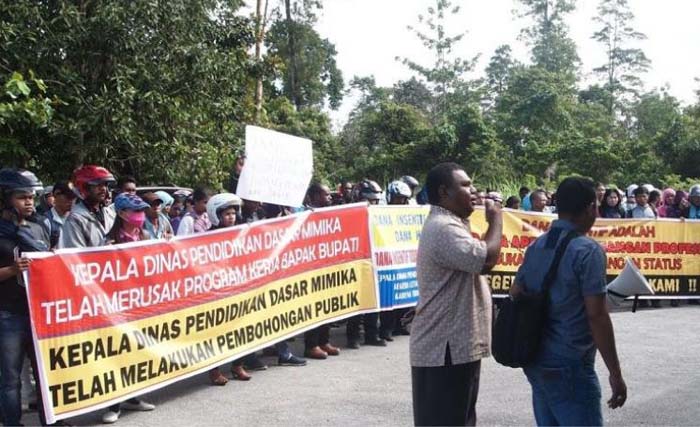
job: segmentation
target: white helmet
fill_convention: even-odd
[[[219,216],[223,210],[233,207],[238,207],[242,206],[242,199],[236,195],[231,193],[221,193],[213,196],[208,201],[206,206],[209,219],[214,227],[218,226],[220,222]]]
[[[401,196],[405,197],[409,199],[412,197],[412,193],[411,189],[408,184],[402,181],[397,180],[390,183],[387,188],[387,194],[388,202],[391,202],[394,197]]]

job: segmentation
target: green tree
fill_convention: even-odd
[[[431,165],[421,154],[419,147],[425,146],[424,141],[429,136],[430,126],[427,120],[415,107],[404,104],[397,104],[389,100],[382,100],[373,106],[356,111],[344,128],[341,137],[341,149],[340,156],[344,165],[341,175],[342,179],[360,179],[366,177],[374,179],[384,184],[405,174],[410,173],[418,175],[425,172]]]
[[[628,173],[630,182],[649,182],[656,185],[660,184],[664,176],[672,174],[677,163],[675,156],[680,153],[676,150],[683,145],[685,133],[683,127],[682,112],[678,100],[663,90],[644,93],[633,107],[632,113],[635,118],[634,125],[630,128],[629,156],[634,166]]]
[[[337,109],[342,101],[344,88],[343,76],[336,63],[337,48],[327,39],[323,39],[313,27],[316,20],[316,11],[320,6],[320,2],[295,2],[284,0],[284,16],[280,10],[276,14],[277,18],[271,26],[266,38],[269,55],[279,58],[283,66],[282,93],[299,109],[307,107],[322,107],[327,101],[331,109]]]
[[[155,2],[144,0],[125,2],[41,2],[19,0],[0,3],[0,70],[16,70],[25,74],[30,69],[44,77],[62,103],[55,108],[53,119],[46,133],[22,135],[21,142],[29,154],[29,161],[49,179],[67,178],[74,167],[85,162],[102,163],[119,174],[128,173],[138,176],[142,182],[220,185],[232,160],[232,150],[241,143],[242,126],[253,118],[254,102],[251,95],[255,77],[248,52],[254,42],[251,21],[238,15],[241,3],[235,0],[223,1],[216,0]]]
[[[565,16],[575,10],[575,0],[519,0],[524,9],[519,16],[529,18],[533,21],[532,25],[523,29],[520,36],[531,45],[532,51],[532,60],[534,64],[549,72],[566,74],[572,82],[576,80],[576,73],[580,61],[577,52],[575,43],[568,35],[568,28],[565,22]]]
[[[498,99],[494,118],[499,130],[499,136],[511,154],[514,167],[520,175],[531,174],[538,177],[554,177],[561,159],[560,150],[575,132],[576,126],[574,112],[576,100],[576,92],[572,90],[568,76],[564,74],[551,72],[537,66],[516,68],[506,91]]]
[[[629,7],[627,0],[602,0],[598,7],[598,15],[593,20],[600,24],[601,28],[593,34],[592,38],[605,46],[606,62],[593,70],[604,79],[604,87],[608,95],[606,106],[610,114],[624,111],[629,102],[639,95],[638,91],[643,86],[639,75],[648,71],[651,62],[640,48],[629,47],[631,43],[646,39],[644,34],[633,29],[630,24],[634,17]]]
[[[512,56],[512,48],[508,45],[501,45],[496,50],[490,60],[485,70],[486,76],[486,82],[488,89],[489,100],[492,102],[507,89],[513,70],[520,65]]]
[[[419,15],[418,21],[425,29],[420,29],[412,26],[408,27],[431,52],[434,58],[432,66],[425,66],[409,58],[398,58],[410,69],[424,79],[433,93],[436,104],[433,109],[433,113],[436,117],[446,112],[453,101],[450,95],[455,93],[464,84],[463,77],[465,73],[473,69],[479,55],[471,59],[453,58],[453,51],[455,47],[463,38],[465,34],[448,35],[445,23],[447,14],[455,15],[460,11],[460,6],[453,6],[450,0],[435,0],[435,6],[428,7],[427,16]]]
[[[412,76],[411,79],[398,82],[394,86],[392,90],[392,99],[397,103],[411,105],[413,106],[425,114],[430,114],[431,108],[434,102],[433,95],[429,88],[421,81]]]
[[[53,105],[58,102],[47,97],[47,88],[43,80],[36,78],[31,70],[27,81],[21,73],[14,72],[4,85],[3,91],[0,95],[0,153],[6,166],[23,166],[28,167],[32,166],[31,155],[23,143],[23,135],[36,135],[45,131],[54,113]]]

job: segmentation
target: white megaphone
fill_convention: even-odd
[[[607,299],[609,303],[615,306],[619,306],[621,302],[630,297],[636,297],[640,295],[653,295],[654,291],[644,276],[630,258],[627,258],[625,267],[618,276],[617,278],[607,285]]]

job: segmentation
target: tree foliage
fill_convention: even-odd
[[[249,21],[234,14],[241,5],[237,2],[172,0],[166,3],[141,0],[126,2],[41,2],[18,0],[0,5],[3,28],[0,56],[3,70],[33,70],[37,75],[45,76],[53,94],[61,101],[48,128],[17,136],[26,148],[28,157],[17,163],[35,164],[39,170],[49,172],[51,179],[65,178],[75,166],[85,162],[102,163],[118,172],[138,175],[143,182],[220,183],[232,147],[240,144],[240,128],[249,118],[250,110],[249,84],[253,73],[247,51],[252,42]]]
[[[598,7],[598,15],[593,19],[602,27],[591,36],[605,47],[606,53],[606,62],[593,70],[604,78],[604,88],[608,95],[606,102],[609,113],[622,112],[630,96],[637,97],[642,84],[639,74],[648,71],[651,62],[640,48],[632,47],[630,43],[647,39],[644,34],[633,29],[630,22],[634,17],[626,0],[602,0]]]
[[[575,0],[518,0],[522,39],[530,46],[530,62],[517,61],[507,43],[494,50],[482,76],[473,76],[478,55],[464,58],[456,53],[466,31],[452,32],[446,22],[458,13],[463,0],[434,0],[410,30],[430,53],[430,61],[400,57],[413,76],[385,87],[378,86],[373,76],[353,77],[347,85],[360,98],[340,131],[334,131],[327,110],[338,108],[346,92],[335,45],[316,30],[323,4],[322,0],[257,0],[254,16],[246,17],[240,0],[138,0],[115,2],[100,0],[43,1],[20,0],[0,3],[0,143],[4,166],[23,166],[37,171],[45,181],[67,178],[73,168],[87,161],[102,164],[120,174],[135,174],[141,183],[220,186],[230,171],[237,150],[242,147],[244,126],[252,123],[314,140],[314,178],[331,184],[368,177],[385,183],[407,173],[421,178],[438,161],[457,161],[479,182],[511,189],[514,183],[547,184],[572,173],[622,185],[641,183],[685,185],[700,176],[700,101],[685,107],[664,89],[645,91],[639,80],[650,65],[639,44],[645,37],[631,27],[632,11],[626,0],[600,0],[593,38],[598,41],[607,61],[593,70],[602,81],[581,89],[578,56],[566,22],[575,7]]]
[[[531,46],[531,57],[534,65],[538,66],[549,72],[560,73],[574,80],[578,65],[580,60],[576,51],[576,46],[573,40],[568,36],[568,27],[565,20],[566,16],[575,10],[575,0],[519,0],[523,7],[520,16],[532,20],[532,25],[524,28],[521,33],[522,38]]]
[[[327,39],[321,38],[317,31],[309,23],[281,20],[277,20],[272,25],[266,39],[269,53],[279,58],[283,65],[282,94],[293,102],[298,109],[309,107],[323,107],[326,101],[332,109],[337,109],[342,101],[344,86],[342,73],[337,67],[335,57],[337,53],[334,45]],[[289,44],[290,32],[293,33],[296,45],[303,47],[292,51]]]

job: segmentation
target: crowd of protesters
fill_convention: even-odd
[[[193,234],[286,215],[302,210],[359,202],[396,205],[428,204],[428,197],[414,177],[404,176],[390,183],[385,192],[377,182],[367,179],[357,183],[345,182],[335,191],[323,184],[314,183],[309,187],[303,207],[284,207],[242,199],[236,195],[238,179],[244,162],[240,159],[226,187],[227,191],[216,194],[205,188],[158,191],[139,191],[137,179],[130,176],[116,177],[104,167],[88,165],[76,169],[69,180],[62,180],[46,188],[32,172],[16,169],[0,169],[0,340],[4,351],[0,353],[0,414],[5,425],[18,425],[21,418],[21,376],[25,359],[29,356],[35,369],[28,305],[22,281],[22,272],[28,269],[29,261],[21,253],[66,248],[84,248]],[[675,218],[700,219],[700,185],[693,186],[688,192],[668,188],[660,192],[650,185],[630,186],[624,192],[598,183],[599,216],[603,218]],[[409,335],[405,322],[412,315],[406,308],[392,311],[359,315],[345,321],[347,349],[359,349],[360,345],[385,346],[398,335]],[[263,351],[267,355],[275,354],[281,366],[305,366],[307,359],[321,360],[340,355],[340,348],[330,341],[330,328],[340,324],[320,326],[304,333],[304,357],[292,353],[286,341]],[[531,191],[524,186],[518,195],[506,199],[506,208],[556,214],[556,194],[540,189]],[[245,381],[252,379],[250,372],[268,368],[255,352],[230,364],[230,378]],[[102,416],[104,423],[115,423],[123,410],[151,411],[154,405],[134,397],[111,407]],[[208,372],[212,385],[223,386],[230,380],[221,366]],[[475,205],[484,204],[485,199],[501,196],[488,190],[475,193]],[[36,402],[41,422],[45,424],[40,398]]]
[[[651,184],[638,185],[633,183],[624,190],[601,183],[596,183],[596,192],[598,203],[598,217],[616,219],[624,218],[645,219],[654,219],[663,218],[700,220],[700,184],[694,185],[688,190],[669,188],[662,190],[657,189]],[[542,189],[531,190],[527,187],[521,187],[519,196],[511,196],[506,199],[506,208],[545,213],[556,213],[556,194]],[[477,194],[484,195],[483,190]],[[479,195],[476,202],[479,204]]]
[[[179,189],[172,191],[139,191],[137,180],[131,176],[116,177],[102,166],[88,165],[76,169],[69,180],[62,180],[47,188],[31,171],[7,168],[0,170],[0,184],[2,211],[0,223],[0,339],[5,351],[0,354],[0,414],[5,425],[19,425],[22,413],[21,389],[30,379],[20,379],[29,370],[22,367],[27,358],[32,361],[35,385],[39,381],[34,357],[28,303],[22,281],[22,272],[28,269],[30,261],[21,254],[67,248],[85,248],[194,234],[291,214],[296,211],[364,201],[371,203],[408,204],[415,200],[418,182],[415,178],[408,177],[392,182],[385,193],[375,181],[364,180],[354,185],[348,183],[335,193],[328,186],[316,183],[309,186],[304,207],[294,208],[266,204],[242,199],[235,194],[242,163],[238,162],[226,192],[215,194],[207,188]],[[346,321],[347,349],[359,349],[360,345],[385,346],[397,335],[409,335],[401,320],[408,310],[398,310],[360,315]],[[330,342],[330,325],[323,325],[304,333],[304,357],[294,355],[285,340],[264,351],[266,355],[276,354],[279,366],[305,366],[307,358],[319,360],[340,355],[340,348]],[[268,369],[259,356],[254,353],[233,361],[230,366],[231,379],[246,381],[252,378],[250,372]],[[148,411],[155,409],[154,405],[137,398],[133,398],[107,408],[102,417],[103,423],[115,423],[123,410]],[[220,366],[209,371],[211,385],[225,386],[230,379]],[[41,423],[46,424],[43,414],[41,397],[29,405],[37,407]]]

